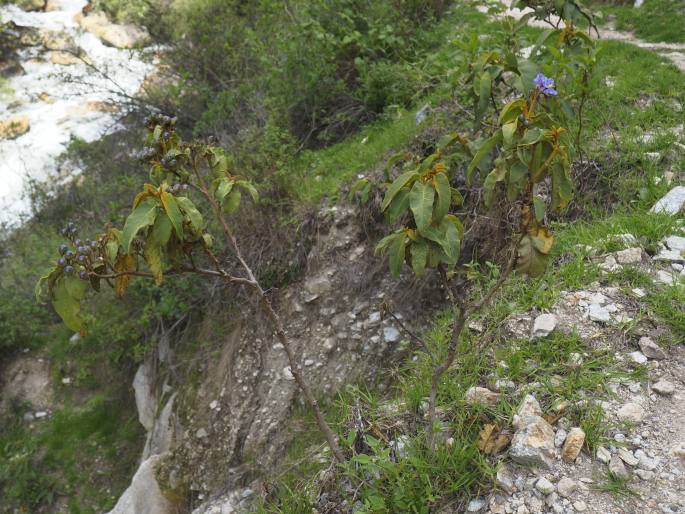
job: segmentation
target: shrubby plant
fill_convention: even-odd
[[[147,145],[139,157],[150,166],[149,181],[134,199],[132,209],[122,229],[107,225],[104,232],[91,239],[79,239],[77,226],[70,223],[61,232],[69,242],[59,245],[59,257],[53,270],[39,281],[36,287],[37,297],[47,295],[55,310],[70,329],[84,333],[87,329],[87,318],[81,310],[89,292],[99,292],[103,282],[113,288],[119,297],[123,296],[133,278],[147,278],[161,285],[167,277],[187,273],[216,277],[252,290],[257,297],[287,355],[293,376],[311,408],[336,460],[343,461],[343,454],[330,427],[325,420],[280,319],[250,266],[243,257],[228,217],[239,209],[244,192],[257,202],[259,194],[248,179],[231,173],[229,158],[221,148],[200,142],[184,143],[175,131],[176,120],[165,116],[152,116],[147,123],[148,132]],[[193,198],[199,198],[210,209],[218,222],[238,272],[229,271],[213,251],[213,236],[207,231],[205,221]],[[205,268],[200,262],[209,263]]]

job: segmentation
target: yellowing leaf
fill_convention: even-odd
[[[488,455],[494,455],[501,452],[510,443],[510,437],[507,435],[502,433],[501,429],[495,424],[486,424],[479,435],[478,446],[479,450]]]
[[[166,192],[162,192],[160,197],[165,211],[176,233],[179,240],[183,242],[183,217],[176,199],[173,195]]]
[[[128,254],[123,254],[118,256],[117,260],[114,267],[115,271],[119,273],[134,271],[135,269],[135,260],[133,256]],[[115,278],[115,291],[118,297],[123,297],[130,281],[130,275],[122,275]]]
[[[159,285],[163,283],[163,270],[162,253],[161,248],[151,233],[147,238],[144,255],[148,267],[154,276],[156,284]]]
[[[125,253],[129,253],[132,240],[141,229],[154,223],[158,204],[156,200],[150,198],[142,202],[128,217],[125,223],[122,235],[122,246]]]

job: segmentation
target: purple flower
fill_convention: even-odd
[[[546,77],[543,73],[538,73],[533,82],[539,91],[546,95],[557,96],[557,90],[553,89],[554,85],[554,79]]]

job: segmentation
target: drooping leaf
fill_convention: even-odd
[[[393,223],[399,220],[401,216],[405,214],[409,206],[409,195],[410,191],[408,189],[404,188],[397,193],[390,204],[389,208],[386,211],[386,215],[389,222]]]
[[[162,192],[160,197],[165,211],[180,242],[184,240],[183,221],[183,216],[179,207],[179,205],[175,196],[166,192]]]
[[[400,275],[405,258],[406,242],[405,236],[403,234],[399,237],[395,238],[390,248],[389,263],[391,272],[395,277]]]
[[[252,198],[254,203],[258,203],[259,199],[259,195],[257,190],[251,182],[245,180],[241,180],[236,182],[236,184],[244,189],[249,193]]]
[[[382,212],[386,210],[395,196],[409,181],[418,176],[418,174],[415,170],[411,170],[400,175],[390,186],[387,191],[382,204],[381,208]]]
[[[501,112],[497,123],[501,126],[515,119],[522,113],[523,107],[525,104],[525,100],[519,98],[508,103],[504,106]]]
[[[444,231],[446,244],[442,246],[447,258],[446,264],[451,267],[455,265],[459,260],[461,245],[461,235],[453,222],[445,218],[441,224],[441,227]]]
[[[565,168],[564,163],[558,161],[554,163],[552,170],[552,207],[557,210],[565,208],[573,197],[573,186],[569,174]]]
[[[484,203],[487,208],[491,207],[494,201],[495,195],[495,190],[497,183],[503,181],[507,172],[506,163],[502,160],[498,159],[496,162],[496,166],[486,177],[483,184],[484,198]]]
[[[434,178],[434,186],[437,193],[437,199],[435,206],[434,216],[436,220],[440,220],[448,213],[451,200],[451,189],[447,175],[443,172],[436,174]]]
[[[470,182],[473,172],[483,160],[492,150],[496,145],[502,141],[502,134],[501,130],[497,130],[493,136],[484,141],[478,149],[473,159],[467,169],[467,180]]]
[[[81,309],[80,300],[71,295],[66,283],[66,276],[63,276],[57,280],[53,292],[52,305],[67,327],[74,331],[81,332],[84,330],[83,320],[80,313]]]
[[[224,201],[223,207],[225,212],[228,214],[235,212],[238,208],[240,204],[241,198],[241,192],[237,189],[233,189],[227,196]]]
[[[221,177],[223,178],[219,179],[219,183],[216,192],[216,197],[219,203],[223,204],[225,198],[231,191],[234,185],[234,181],[226,178]]]
[[[197,235],[201,235],[204,225],[204,223],[202,215],[191,200],[186,197],[176,197],[179,206],[188,221],[193,232]]]
[[[486,111],[488,103],[490,100],[492,84],[492,78],[489,72],[486,71],[481,74],[479,78],[479,98],[478,102],[477,111],[478,116],[482,116],[482,114]]]
[[[428,254],[428,244],[422,240],[421,241],[415,242],[410,245],[410,250],[412,269],[417,276],[421,276],[424,274],[426,266]]]
[[[148,198],[138,205],[128,217],[123,228],[122,239],[122,246],[126,254],[130,252],[131,242],[140,230],[153,224],[155,220],[158,204],[156,200],[152,198]]]
[[[529,171],[527,166],[523,165],[520,161],[516,161],[510,168],[507,178],[507,199],[512,202],[518,198],[519,196],[526,188]]]
[[[532,244],[537,251],[545,255],[549,254],[553,246],[554,241],[554,237],[550,230],[543,226],[538,226],[532,234],[530,234]]]
[[[171,221],[165,213],[158,213],[155,220],[152,230],[152,235],[157,245],[164,247],[169,241],[172,231]]]
[[[516,118],[510,122],[503,125],[502,127],[503,141],[506,146],[510,146],[513,142],[514,135],[516,134],[518,124]]]
[[[80,300],[84,297],[87,290],[87,284],[85,281],[74,275],[64,275],[63,280],[64,284],[69,294],[76,300]]]
[[[385,252],[392,244],[396,238],[400,237],[404,237],[404,230],[399,230],[399,231],[384,237],[376,246],[374,251],[377,256]]]
[[[524,273],[532,277],[536,277],[541,276],[545,272],[549,258],[549,254],[544,254],[538,251],[533,244],[532,237],[526,234],[521,241],[518,248],[517,263],[517,271]]]

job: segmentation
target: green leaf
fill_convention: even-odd
[[[391,168],[398,162],[407,158],[408,155],[407,152],[399,152],[392,155],[388,160],[384,168],[384,176],[387,182],[390,178],[389,173]]]
[[[422,240],[414,242],[410,245],[411,265],[414,272],[417,276],[421,276],[424,274],[426,266],[428,254],[428,246],[426,242]]]
[[[484,203],[487,208],[491,207],[494,201],[495,193],[495,187],[497,183],[503,181],[507,172],[506,164],[499,159],[496,168],[491,171],[486,177],[483,184],[484,196]]]
[[[557,160],[552,167],[552,207],[555,209],[562,209],[566,207],[573,197],[573,186],[569,175],[568,166],[566,159],[561,161]]]
[[[405,244],[406,237],[402,233],[401,236],[396,238],[390,248],[390,253],[389,260],[391,273],[395,276],[399,276],[405,259],[406,242]]]
[[[507,179],[507,197],[509,201],[515,201],[524,190],[527,184],[527,180],[529,172],[528,167],[524,165],[518,160],[511,165]]]
[[[458,262],[460,254],[461,244],[461,236],[457,228],[454,223],[446,219],[445,219],[441,225],[445,232],[445,240],[446,244],[442,246],[447,258],[446,264],[452,267]]]
[[[167,192],[161,192],[161,200],[165,211],[170,220],[179,241],[184,241],[183,230],[183,217],[176,198],[171,194]]]
[[[478,149],[472,161],[467,168],[467,180],[470,182],[473,172],[476,168],[495,146],[502,141],[502,130],[497,130],[493,136],[484,141]]]
[[[55,310],[67,327],[74,331],[81,332],[84,327],[83,320],[80,314],[81,309],[80,300],[71,295],[67,286],[66,276],[62,276],[56,283],[53,293],[53,298],[52,303]]]
[[[442,172],[435,175],[434,180],[434,186],[437,193],[437,201],[435,204],[434,216],[436,220],[440,220],[448,213],[451,201],[451,188],[446,174]]]
[[[206,233],[202,235],[202,237],[204,244],[207,248],[212,248],[213,244],[213,238],[210,234]]]
[[[200,235],[204,227],[204,223],[202,215],[191,200],[186,197],[175,197],[181,210],[185,215],[192,230],[195,234]]]
[[[505,146],[509,146],[513,143],[513,139],[517,129],[517,120],[515,119],[510,122],[503,125],[502,128],[503,139]]]
[[[223,206],[225,212],[229,214],[235,212],[238,208],[240,204],[241,198],[241,192],[237,189],[233,189],[228,195],[225,200]]]
[[[384,198],[381,208],[382,212],[386,210],[395,196],[409,181],[418,176],[418,174],[415,170],[411,170],[399,176],[390,186]]]
[[[492,79],[491,75],[487,72],[483,72],[479,78],[479,98],[477,112],[479,116],[483,114],[486,111],[489,100],[490,100],[492,84]]]
[[[171,236],[172,228],[171,222],[167,215],[163,213],[158,213],[152,229],[152,236],[157,244],[162,247],[166,246]]]
[[[540,129],[536,127],[531,127],[533,128],[528,129],[524,135],[520,140],[519,145],[531,145],[536,143],[540,141],[544,135],[544,132]]]
[[[87,290],[87,284],[85,281],[74,275],[65,275],[63,279],[66,288],[69,294],[76,300],[80,300],[84,297]]]
[[[140,230],[154,223],[157,211],[158,204],[156,200],[152,198],[148,198],[139,204],[137,208],[133,210],[126,220],[123,230],[121,244],[125,253],[129,253],[132,241]]]
[[[534,206],[535,217],[538,222],[542,222],[545,216],[545,209],[546,209],[544,200],[540,196],[535,196],[533,200]]]
[[[257,190],[251,182],[245,180],[241,180],[236,182],[236,186],[237,185],[248,191],[252,198],[254,203],[258,203],[259,199],[259,195]]]
[[[401,237],[405,237],[404,229],[400,229],[400,230],[382,238],[380,242],[376,246],[374,252],[377,256],[383,253],[389,248],[396,238]]]
[[[219,203],[223,204],[225,198],[231,191],[235,182],[226,178],[222,178],[219,182],[216,192],[216,197]]]
[[[434,197],[435,199],[435,191],[432,186],[419,180],[415,182],[410,192],[409,197],[410,207],[414,215],[415,222],[419,232],[430,225],[432,216]]]
[[[532,237],[528,235],[523,237],[518,248],[517,263],[517,271],[524,273],[532,277],[538,277],[544,274],[550,255],[539,252],[533,245]]]
[[[454,188],[450,188],[451,200],[452,204],[457,207],[462,205],[464,201],[464,199],[462,195],[458,190]]]
[[[393,223],[399,220],[401,216],[405,214],[409,206],[409,195],[410,191],[408,189],[404,188],[397,193],[390,204],[390,205],[386,212],[386,216],[389,222]]]
[[[523,107],[525,104],[525,100],[519,98],[508,103],[504,106],[501,112],[497,123],[501,126],[515,119],[522,113]]]

